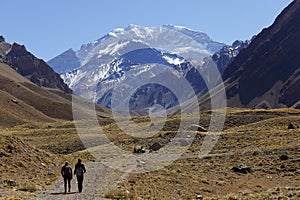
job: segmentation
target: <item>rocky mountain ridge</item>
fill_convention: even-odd
[[[248,107],[261,107],[265,108],[282,107],[289,107],[296,106],[300,100],[300,96],[298,92],[300,88],[300,59],[299,55],[300,43],[300,0],[294,0],[289,6],[284,9],[271,26],[262,30],[246,49],[244,49],[228,67],[225,71],[223,77],[226,82],[227,88],[227,95],[229,106]]]
[[[193,67],[190,61],[195,60],[202,62],[202,59],[213,54],[224,46],[224,43],[215,42],[204,33],[183,27],[169,25],[165,25],[160,27],[142,27],[135,25],[131,25],[126,28],[121,28],[115,29],[96,41],[83,45],[80,50],[76,51],[71,49],[52,59],[47,63],[57,71],[63,73],[62,76],[65,81],[73,90],[76,94],[110,108],[111,106],[110,99],[112,94],[112,90],[123,80],[129,77],[128,74],[133,76],[155,72],[157,65],[164,65],[165,72],[171,70],[173,74],[179,73],[189,81],[197,95],[203,94],[207,89],[197,70],[191,70]],[[132,109],[139,109],[156,104],[153,102],[160,102],[161,97],[171,93],[159,88],[149,90],[142,98],[138,93],[135,99],[138,103],[134,103]],[[169,102],[162,106],[166,106],[174,105],[176,100],[169,96]],[[141,89],[140,92],[144,93],[146,89]],[[150,103],[145,99],[151,99]],[[203,69],[203,66],[197,66]]]
[[[20,74],[28,79],[32,82],[39,86],[61,90],[67,93],[72,93],[72,90],[65,84],[61,78],[46,62],[41,59],[36,58],[34,55],[27,51],[25,45],[20,45],[16,43],[10,44],[6,42],[4,37],[1,35],[0,42],[0,61],[7,64],[17,71]]]
[[[237,56],[241,50],[242,50],[248,47],[251,42],[255,37],[255,36],[250,40],[243,41],[241,40],[237,40],[231,45],[226,45],[212,56],[213,61],[215,62],[221,74],[222,74],[229,64],[231,64]]]

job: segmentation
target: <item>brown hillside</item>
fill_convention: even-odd
[[[201,160],[198,156],[205,135],[210,133],[197,132],[192,144],[180,158],[164,168],[144,173],[129,173],[127,177],[119,182],[115,190],[105,193],[106,199],[197,199],[216,200],[251,199],[255,200],[270,199],[300,199],[299,185],[300,177],[299,171],[300,167],[299,130],[299,110],[286,108],[269,110],[243,109],[228,109],[224,128],[219,139],[210,154]],[[111,124],[106,128],[116,139],[115,144],[129,151],[135,146],[143,146],[147,149],[154,141],[164,145],[172,140],[176,130],[176,124],[180,123],[180,116],[174,116],[167,120],[166,124],[157,137],[149,138],[142,140],[127,138],[120,133],[117,137],[118,127]],[[136,158],[138,162],[137,166],[146,168],[156,160],[147,161],[146,156],[152,154],[147,152],[143,154],[138,154]],[[235,172],[232,167],[249,167],[251,172]],[[209,117],[209,112],[202,112],[200,125],[206,126],[205,118]],[[141,125],[145,124],[144,118],[138,117],[134,121]],[[171,157],[172,153],[163,158],[157,161],[162,162],[167,158]],[[289,124],[293,124],[294,129],[289,129]],[[104,160],[107,154],[101,154]],[[163,153],[164,149],[157,151]]]
[[[299,83],[300,59],[299,55],[300,43],[300,0],[295,0],[286,8],[282,12],[271,26],[263,30],[251,43],[246,49],[242,50],[233,62],[228,67],[225,71],[223,77],[226,81],[228,102],[229,106],[256,107],[270,108],[279,107],[290,107],[299,101]]]
[[[0,95],[1,93],[0,102],[0,108],[1,114],[0,127],[10,127],[32,121],[37,122],[50,122],[56,119],[71,120],[73,119],[72,106],[72,98],[73,96],[60,91],[59,90],[49,89],[35,85],[19,74],[7,65],[0,62]],[[107,110],[97,106],[98,111],[100,111],[99,116],[109,113]],[[82,112],[84,117],[85,110],[83,108]],[[83,102],[79,97],[75,97]]]
[[[59,74],[58,74],[45,62],[41,59],[36,58],[34,55],[27,51],[24,45],[20,45],[16,43],[11,45],[2,40],[2,43],[0,40],[0,55],[6,63],[7,63],[19,73],[23,76],[27,78],[32,82],[39,86],[43,86],[48,88],[52,88],[61,90],[67,93],[72,93],[71,89],[64,83]]]
[[[59,172],[60,166],[62,162],[62,157],[37,149],[25,143],[18,138],[10,135],[1,133],[0,142],[0,167],[1,171],[0,178],[0,198],[3,197],[3,194],[7,194],[7,196],[13,196],[12,193],[17,190],[13,188],[18,188],[18,193],[22,193],[30,195],[30,193],[35,191],[56,180],[56,176]]]

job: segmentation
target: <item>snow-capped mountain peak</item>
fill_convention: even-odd
[[[48,64],[61,73],[64,80],[71,87],[75,93],[109,107],[110,92],[119,81],[124,78],[129,71],[134,70],[135,73],[139,74],[154,68],[153,63],[163,65],[177,70],[183,74],[187,74],[189,69],[188,60],[193,59],[201,60],[205,57],[214,53],[223,47],[224,43],[215,42],[205,33],[189,29],[181,26],[165,25],[158,27],[143,27],[132,24],[125,28],[118,28],[114,29],[104,36],[99,39],[84,45],[77,51],[71,50],[65,52],[49,61]],[[97,96],[94,96],[96,90]]]

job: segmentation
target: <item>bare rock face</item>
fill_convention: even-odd
[[[252,40],[240,41],[242,40],[237,40],[231,45],[226,45],[212,56],[213,61],[215,62],[221,74],[222,74],[229,64],[231,64],[237,56],[241,50],[242,50],[248,47]]]
[[[6,56],[7,51],[9,51],[11,47],[11,44],[7,43],[4,37],[2,36],[0,36],[0,62],[5,62],[6,60],[5,56]]]
[[[2,36],[0,36],[0,42],[5,42],[5,38]]]
[[[299,90],[300,88],[300,59],[299,55],[300,43],[300,0],[295,0],[281,13],[270,27],[263,30],[249,45],[246,49],[242,50],[234,60],[227,68],[224,72],[223,77],[226,83],[229,106],[255,107],[263,100],[273,107],[291,107],[300,100]]]
[[[79,65],[81,64],[79,59],[76,55],[76,53],[73,49],[69,49],[60,55],[51,60],[47,62],[56,72],[60,74],[64,74],[68,72],[71,72],[72,70],[77,68],[81,66]]]
[[[58,74],[52,70],[52,68],[46,64],[43,60],[37,58],[29,52],[26,49],[24,45],[20,45],[16,43],[9,46],[10,48],[7,52],[7,44],[5,49],[1,47],[4,47],[5,39],[0,37],[1,44],[0,49],[2,49],[3,59],[7,63],[19,73],[37,85],[45,87],[50,88],[58,89],[63,91],[66,93],[72,93],[72,90],[66,85]]]

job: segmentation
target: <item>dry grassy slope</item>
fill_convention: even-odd
[[[32,198],[26,196],[32,196],[31,192],[33,192],[57,179],[59,175],[59,169],[65,159],[70,159],[72,163],[75,157],[70,155],[64,156],[60,154],[68,154],[85,149],[78,136],[73,123],[72,102],[76,100],[76,109],[83,119],[94,115],[96,109],[96,115],[103,120],[110,120],[111,114],[107,109],[103,108],[74,95],[65,94],[58,90],[41,87],[35,85],[19,74],[6,64],[0,62],[0,172],[0,198],[17,196],[16,199],[25,199]],[[16,181],[17,186],[9,186],[8,180]],[[86,153],[76,153],[84,158],[90,156]]]
[[[0,91],[0,103],[1,101],[0,110],[0,116],[1,120],[0,123],[0,127],[5,128],[12,127],[18,124],[23,124],[32,121],[48,122],[55,121],[27,104],[21,101],[18,101],[18,103],[14,103],[11,101],[16,99],[16,98],[6,92],[2,91]]]
[[[192,145],[183,157],[165,168],[156,171],[143,174],[131,174],[119,184],[118,189],[106,193],[106,197],[125,199],[136,199],[140,197],[152,199],[194,199],[199,193],[208,199],[262,199],[272,194],[272,198],[292,196],[295,200],[300,198],[300,191],[298,187],[300,182],[300,170],[299,128],[287,130],[288,123],[292,123],[300,128],[299,118],[300,112],[296,109],[255,110],[251,109],[228,109],[224,130],[211,154],[222,154],[218,156],[214,156],[203,159],[197,157],[205,133],[198,133]],[[44,123],[38,122],[16,126],[5,131],[3,139],[11,135],[15,135],[0,144],[1,149],[7,149],[7,144],[12,143],[24,150],[14,154],[5,154],[1,158],[0,170],[7,172],[7,177],[0,177],[2,181],[9,177],[14,180],[14,172],[8,169],[15,164],[15,160],[26,159],[26,151],[31,153],[34,157],[38,157],[37,161],[29,156],[28,160],[35,166],[47,159],[48,155],[55,161],[62,157],[57,154],[71,153],[63,157],[68,159],[73,165],[79,156],[86,161],[95,159],[86,151],[80,151],[85,148],[81,143],[73,123],[69,121],[57,121],[56,122]],[[131,151],[135,145],[142,145],[146,147],[153,141],[158,141],[164,144],[174,137],[181,117],[173,116],[168,119],[165,127],[161,130],[160,134],[151,138],[141,139],[132,138],[122,132],[110,118],[98,119],[103,129],[112,142],[125,150]],[[34,177],[35,186],[26,186],[26,188],[36,188],[45,184],[44,177],[34,176],[36,172],[26,169],[29,177]],[[253,169],[253,173],[247,174],[234,173],[230,168],[240,165],[247,165]],[[149,117],[136,117],[132,119],[138,124],[145,126],[149,125]],[[202,126],[207,126],[209,119],[210,112],[201,112],[201,122]],[[87,137],[93,138],[93,131],[95,127],[90,127]],[[54,152],[56,154],[47,153],[42,155],[31,152],[44,152],[43,150]],[[279,158],[286,153],[290,159],[284,161]],[[19,191],[8,190],[8,194],[16,195]],[[82,121],[83,125],[88,125],[86,121]],[[22,174],[20,179],[27,179]],[[24,143],[32,144],[34,148]],[[25,142],[20,142],[19,137]]]
[[[49,89],[37,86],[33,84],[6,65],[0,62],[0,114],[1,118],[0,123],[0,127],[5,128],[28,122],[52,122],[56,119],[69,120],[73,120],[72,108],[72,96],[59,91],[60,90]],[[96,105],[99,115],[109,116],[109,111]],[[86,102],[78,97],[74,96],[79,102]],[[81,108],[84,117],[85,112],[84,108]]]
[[[203,140],[203,133],[196,136],[193,144],[183,157],[165,168],[155,171],[143,174],[130,174],[127,179],[122,182],[117,189],[106,194],[108,198],[132,199],[136,199],[140,197],[144,199],[196,199],[197,195],[201,195],[206,199],[268,199],[266,198],[275,199],[281,198],[300,199],[300,151],[299,146],[300,136],[299,132],[300,122],[300,114],[299,110],[293,109],[255,110],[251,109],[228,109],[225,125],[225,129],[211,153],[213,155],[201,160],[197,156]],[[233,172],[230,168],[241,165],[248,166],[253,170],[252,173],[244,174]],[[171,139],[170,137],[174,127],[170,123],[156,140]],[[119,144],[125,148],[130,149],[139,143],[127,143],[127,139]],[[290,123],[295,125],[296,129],[287,129]],[[283,160],[279,158],[283,155],[288,155],[288,160]],[[143,145],[147,146],[152,139],[145,141]],[[180,122],[180,119],[172,118],[173,122]],[[115,130],[111,124],[110,131]],[[142,161],[143,156],[139,157]]]
[[[18,138],[10,135],[5,134],[1,134],[0,141],[0,171],[1,169],[0,178],[0,197],[11,196],[15,196],[18,192],[18,196],[27,199],[26,196],[28,195],[33,195],[29,194],[38,190],[46,185],[51,184],[56,178],[59,173],[61,162],[62,164],[62,158],[56,155],[40,150],[28,145]],[[9,180],[16,182],[16,186],[9,184]],[[14,188],[17,188],[17,193]]]
[[[27,196],[32,196],[31,192],[33,192],[57,179],[59,175],[59,169],[65,159],[74,158],[70,155],[66,156],[61,155],[83,150],[84,148],[77,134],[76,130],[72,121],[73,117],[72,108],[72,101],[76,100],[77,104],[76,109],[80,113],[82,118],[89,117],[94,113],[94,106],[97,116],[100,118],[109,120],[111,115],[107,109],[103,108],[74,95],[69,95],[57,90],[40,87],[33,84],[25,78],[20,75],[6,64],[0,63],[0,172],[0,198],[17,196],[16,199],[28,199]],[[9,186],[7,180],[11,180],[16,181],[17,186]],[[82,153],[77,154],[82,156]]]
[[[8,66],[0,63],[0,114],[1,118],[0,123],[0,127],[4,128],[11,127],[15,125],[25,123],[29,121],[47,121],[49,122],[53,120],[38,110],[34,108],[15,96],[9,91],[16,91],[23,88],[21,84],[30,84],[28,80],[21,76]]]

